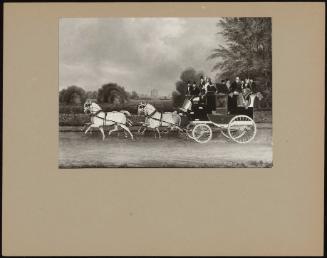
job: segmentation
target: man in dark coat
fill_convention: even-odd
[[[217,94],[218,93],[224,91],[226,82],[224,81],[226,80],[221,80],[221,82],[220,83],[216,83]]]
[[[216,108],[216,98],[215,94],[216,92],[216,88],[213,84],[210,78],[208,79],[207,88],[207,94],[206,92],[207,100],[207,109],[208,113],[212,113]]]
[[[197,86],[195,81],[194,81],[192,86],[192,90],[193,96],[199,96],[200,92],[200,90],[198,86]]]
[[[242,89],[241,88],[241,82],[239,77],[236,77],[235,80],[231,85],[229,89],[229,91],[228,96],[229,94],[228,101],[228,109],[229,113],[233,114],[234,113],[237,111],[237,98],[239,94],[240,94]]]
[[[230,92],[230,80],[228,79],[224,80],[222,80],[220,84],[219,82],[216,86],[217,88],[217,93],[220,94],[229,94]]]
[[[193,94],[192,95],[193,92],[192,85],[190,81],[188,81],[187,86],[187,94],[185,95],[192,96]]]
[[[253,79],[250,79],[249,81],[249,85],[252,91],[252,92],[256,92],[257,91],[256,86],[256,85]]]

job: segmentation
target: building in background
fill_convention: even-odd
[[[150,94],[151,98],[158,98],[158,94],[159,96],[158,91],[157,89],[156,89],[152,89]]]

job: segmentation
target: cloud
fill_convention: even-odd
[[[115,82],[123,86],[130,91],[135,90],[141,93],[147,93],[154,88],[159,89],[160,94],[170,94],[175,88],[175,84],[184,68],[191,67],[203,71],[210,76],[213,63],[206,60],[212,49],[216,47],[221,39],[216,34],[217,30],[216,25],[218,18],[103,18],[99,19],[89,18],[65,18],[60,20],[59,53],[60,89],[72,85],[77,85],[89,90],[97,90],[103,83]]]

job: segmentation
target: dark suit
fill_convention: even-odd
[[[192,95],[192,85],[188,85],[187,88],[187,95]]]
[[[237,83],[235,80],[234,83],[233,81],[230,87],[230,92],[235,92],[233,91],[241,92],[242,88],[241,90],[241,83]]]
[[[252,91],[253,92],[257,92],[256,86],[255,82],[251,82],[253,83],[249,83],[249,86]]]
[[[214,85],[210,85],[210,83],[207,87],[207,107],[208,113],[210,113],[214,110],[216,109],[216,97],[215,95],[216,91],[216,87]]]
[[[192,95],[194,96],[198,96],[200,94],[200,90],[199,87],[195,86],[196,87],[192,87]]]
[[[238,96],[236,95],[231,96],[233,97],[228,96],[228,111],[233,114],[234,113],[237,111],[237,100]],[[240,93],[242,91],[241,87],[241,83],[237,83],[235,80],[231,85],[229,91],[229,93],[232,93],[236,91],[236,92]]]
[[[200,95],[201,93],[202,95],[205,94],[205,81],[201,82],[199,84]]]
[[[223,94],[227,94],[231,92],[230,91],[226,85],[227,84],[220,83],[216,84],[216,86],[218,95],[219,93]]]

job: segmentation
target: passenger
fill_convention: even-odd
[[[199,86],[200,94],[203,95],[205,91],[205,87],[206,81],[204,77],[202,76],[201,75],[200,80]]]
[[[229,91],[228,96],[229,94],[228,101],[228,109],[229,113],[233,114],[234,113],[237,111],[237,98],[241,91],[241,82],[239,77],[236,77],[234,82],[233,82],[229,88]]]
[[[216,108],[216,98],[215,94],[216,92],[216,88],[213,84],[210,78],[208,78],[207,88],[207,109],[208,113],[212,113]]]
[[[217,93],[220,94],[228,94],[229,92],[230,83],[229,79],[225,79],[227,80],[221,80],[221,83],[218,83],[217,86]],[[227,81],[228,83],[228,88],[227,85]]]
[[[205,98],[205,89],[206,81],[206,77],[201,76],[200,78],[200,82],[198,87],[199,89],[199,102],[204,102]]]
[[[247,78],[246,77],[244,87],[246,88],[250,88],[250,80],[251,79]]]
[[[198,86],[197,86],[195,81],[194,81],[192,86],[193,96],[196,97],[194,96],[199,96],[200,92],[200,90]]]
[[[187,86],[187,94],[185,95],[190,96],[194,95],[191,93],[193,92],[192,85],[190,81],[188,81]]]
[[[208,90],[208,89],[212,84],[211,79],[208,77],[206,77],[205,83],[203,91],[204,94],[207,94]]]
[[[228,79],[227,79],[225,84],[227,89],[228,89],[229,92],[231,85],[231,81]]]
[[[229,94],[230,92],[231,83],[229,79],[227,77],[227,79],[220,81],[225,83],[223,84],[224,83],[217,84],[217,94],[220,95],[220,96]],[[216,107],[223,108],[227,108],[228,104],[225,102],[229,101],[224,97],[218,97],[216,100]]]
[[[249,84],[250,87],[253,92],[256,92],[257,91],[256,86],[256,85],[253,79],[250,79]]]

